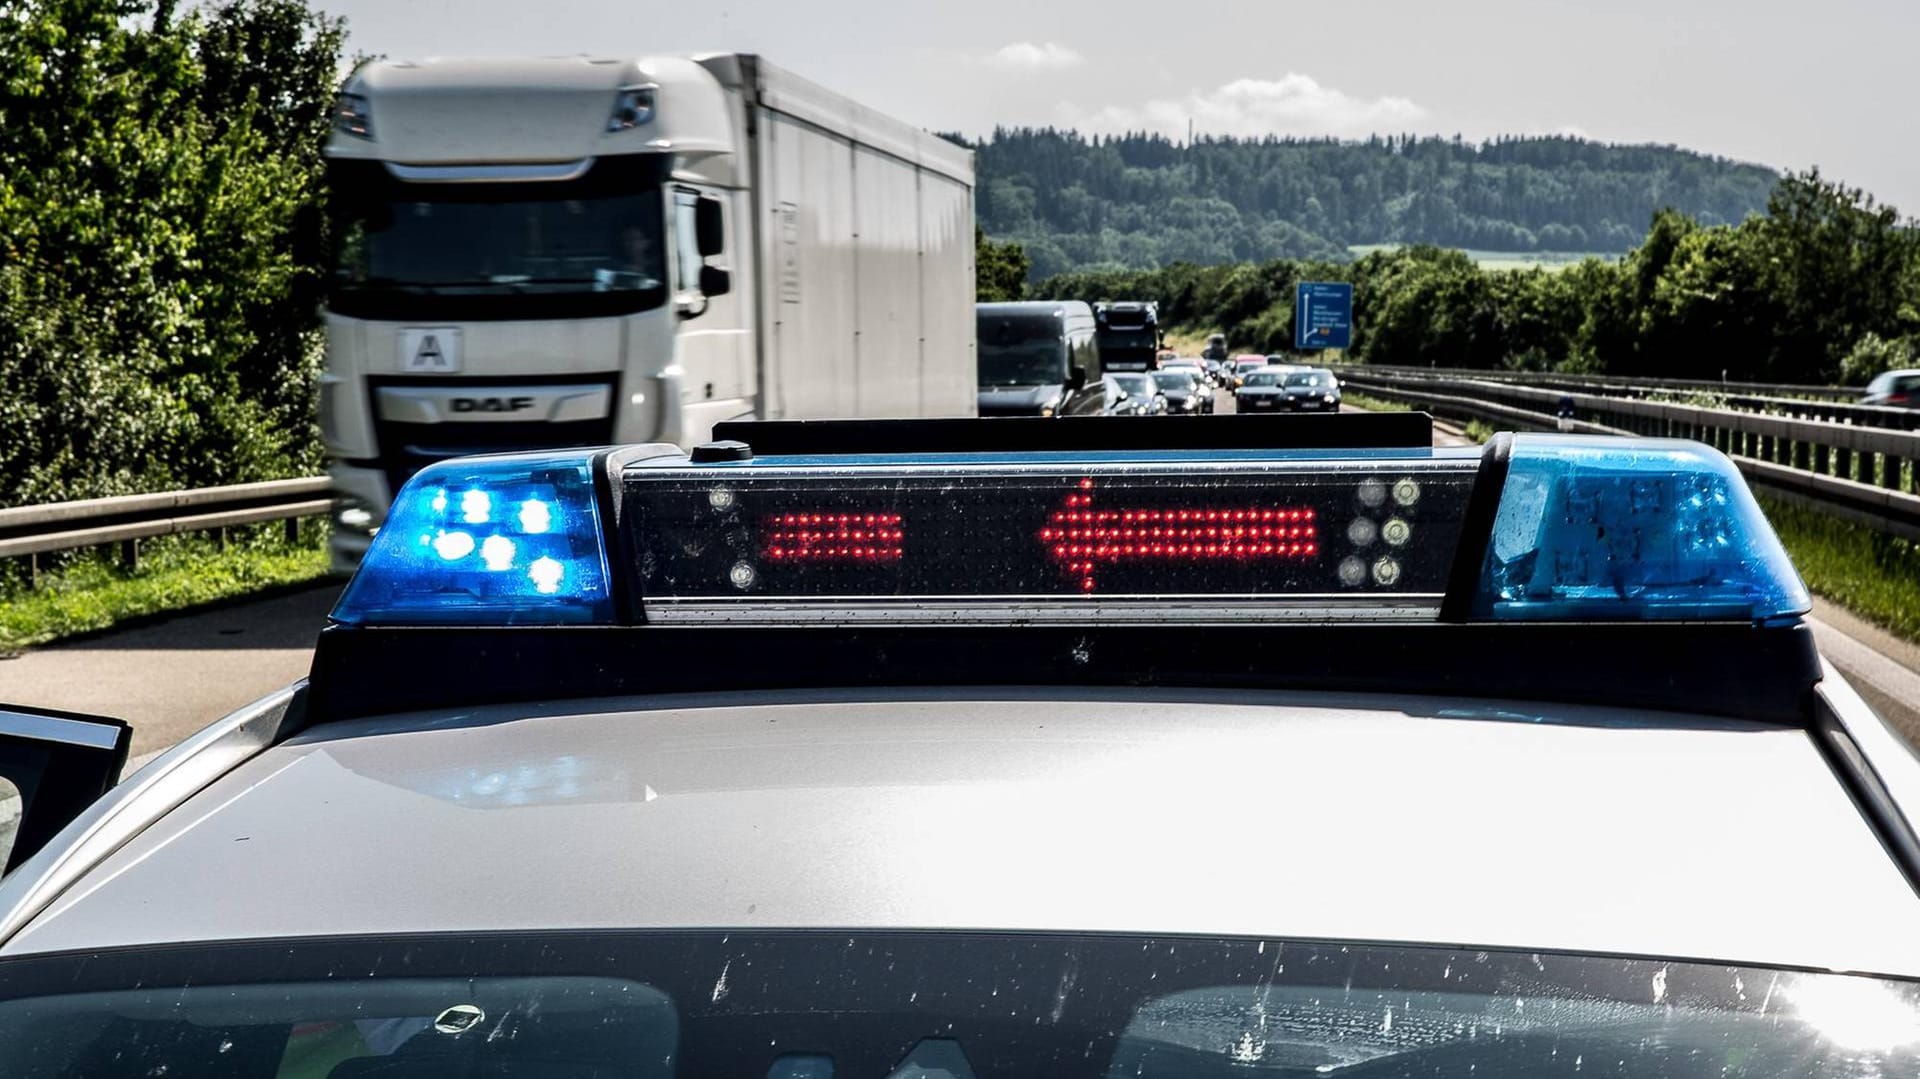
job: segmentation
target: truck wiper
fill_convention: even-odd
[[[471,287],[486,287],[492,283],[478,279],[436,280],[421,280],[374,276],[344,282],[345,286],[358,288],[371,287],[389,288],[433,292],[448,288]]]

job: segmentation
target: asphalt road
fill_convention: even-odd
[[[322,586],[178,616],[31,651],[0,661],[0,702],[119,717],[133,724],[136,761],[170,745],[202,726],[307,674],[312,644],[339,592],[338,581]],[[1845,613],[1822,604],[1812,619],[1822,650],[1872,705],[1920,745],[1920,649],[1891,637]],[[1435,445],[1469,445],[1472,441],[1447,424],[1436,424]],[[1218,395],[1217,411],[1232,412],[1231,395]]]
[[[169,746],[202,726],[307,674],[313,642],[339,592],[338,581],[322,586],[160,620],[34,650],[0,661],[0,702],[116,717],[131,723],[134,730],[133,755],[138,758]]]

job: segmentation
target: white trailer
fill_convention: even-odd
[[[699,444],[717,422],[737,418],[919,417],[972,415],[975,403],[972,153],[746,54],[703,56],[369,63],[346,82],[327,152],[339,258],[329,292],[320,415],[334,478],[348,500],[333,530],[336,568],[354,565],[400,482],[432,460],[472,452],[647,441]]]

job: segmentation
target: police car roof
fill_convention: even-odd
[[[866,928],[1111,931],[1309,937],[1686,957],[1920,976],[1920,938],[1887,930],[1920,919],[1920,904],[1805,730],[1661,713],[1458,698],[1153,690],[927,689],[874,694],[782,693],[488,707],[343,722],[317,727],[238,766],[105,858],[6,944],[6,955],[176,942],[397,932],[621,927]]]

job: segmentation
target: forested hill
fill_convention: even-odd
[[[1654,210],[1671,206],[1707,224],[1733,223],[1763,209],[1778,175],[1769,169],[1661,146],[1614,146],[1567,137],[1508,137],[1481,144],[1439,138],[1377,137],[1364,141],[1203,138],[1190,148],[1154,134],[1091,138],[1052,129],[1002,129],[977,144],[979,220],[992,238],[1019,240],[1032,258],[1034,279],[1099,264],[1148,267],[1182,260],[1205,264],[1287,257],[1343,257],[1348,244],[1415,243],[1503,251],[1624,252],[1642,240]]]

